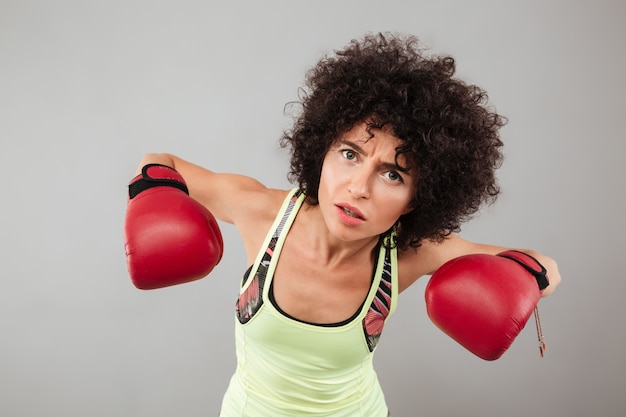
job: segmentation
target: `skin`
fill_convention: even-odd
[[[416,173],[403,169],[403,159],[395,160],[395,149],[401,141],[387,130],[371,129],[372,136],[366,131],[366,124],[359,124],[339,138],[328,151],[323,162],[317,205],[305,204],[298,214],[285,241],[274,277],[274,295],[280,308],[293,317],[312,323],[336,323],[350,318],[360,307],[369,289],[372,269],[374,265],[373,253],[380,235],[393,226],[401,215],[411,210],[410,201]],[[236,227],[242,238],[246,252],[248,265],[253,263],[269,229],[289,191],[268,188],[252,178],[233,174],[218,174],[170,154],[146,154],[140,162],[137,173],[147,163],[160,163],[176,169],[185,179],[191,196],[209,209],[215,217]],[[464,255],[478,253],[496,254],[510,248],[471,242],[452,234],[442,244],[426,241],[417,249],[409,249],[398,254],[399,292],[403,291],[422,276],[431,274],[448,260]],[[556,262],[545,255],[527,249],[517,249],[532,255],[547,268],[550,286],[543,291],[543,297],[552,293],[561,280]]]

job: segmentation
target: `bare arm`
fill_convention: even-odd
[[[138,174],[146,164],[155,163],[170,166],[180,173],[184,179],[189,190],[189,195],[207,208],[217,219],[229,223],[234,224],[242,238],[248,258],[248,264],[253,261],[288,191],[268,188],[255,179],[241,175],[217,173],[170,154],[164,153],[146,154],[141,160],[137,169]]]
[[[400,261],[400,290],[405,289],[420,277],[424,275],[430,275],[446,262],[454,258],[470,254],[482,253],[494,255],[513,248],[476,243],[468,241],[456,235],[451,235],[443,243],[424,242],[422,246],[416,250],[409,250],[402,254]],[[552,258],[532,250],[524,249],[513,249],[529,254],[538,260],[546,269],[550,285],[542,292],[542,296],[549,296],[560,283],[561,279],[557,264]]]
[[[190,196],[208,208],[215,217],[225,222],[234,224],[243,219],[252,202],[271,191],[253,178],[232,174],[220,174],[187,161],[171,154],[163,153],[151,153],[143,156],[137,168],[136,174],[140,173],[143,166],[152,163],[162,164],[172,167],[182,175],[188,187]]]

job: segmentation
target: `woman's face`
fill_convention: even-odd
[[[406,170],[405,160],[401,155],[396,163],[396,149],[402,142],[387,129],[368,129],[366,123],[360,123],[340,137],[330,148],[325,157],[323,163],[318,194],[319,205],[330,232],[341,240],[350,241],[377,237],[392,227],[401,215],[409,212],[414,188],[414,173]]]

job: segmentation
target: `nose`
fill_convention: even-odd
[[[356,199],[366,198],[370,198],[371,188],[371,175],[366,169],[362,169],[354,172],[349,183],[348,188],[350,195]]]

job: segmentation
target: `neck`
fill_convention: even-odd
[[[304,204],[296,220],[297,225],[293,224],[302,230],[301,237],[315,256],[318,261],[330,266],[348,262],[360,261],[366,257],[370,259],[374,250],[377,246],[379,238],[375,236],[364,239],[352,241],[347,241],[341,240],[331,234],[327,227],[323,217],[321,211],[317,205]]]

